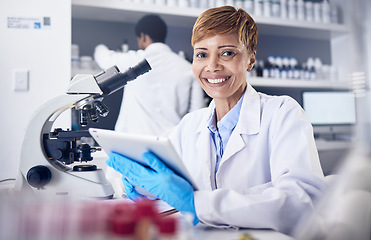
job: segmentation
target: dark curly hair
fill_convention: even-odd
[[[145,16],[139,20],[135,27],[135,32],[137,37],[140,37],[140,34],[143,33],[149,35],[153,42],[160,42],[164,43],[167,33],[167,27],[165,22],[157,15],[147,15]]]

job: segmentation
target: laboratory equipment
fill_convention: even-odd
[[[85,164],[93,160],[91,153],[98,150],[82,140],[91,137],[88,131],[64,131],[58,128],[51,132],[54,123],[60,114],[69,109],[74,108],[80,112],[80,125],[85,126],[88,120],[97,121],[98,116],[104,116],[108,115],[108,110],[101,102],[105,96],[109,95],[124,87],[126,83],[151,70],[149,63],[144,59],[135,66],[130,68],[124,72],[120,72],[118,68],[114,66],[93,76],[88,74],[78,74],[71,81],[65,94],[50,100],[40,107],[33,115],[26,129],[22,145],[18,169],[19,173],[16,182],[15,191],[32,192],[40,194],[63,195],[92,198],[111,198],[114,193],[112,186],[106,179],[102,169],[98,169],[96,165]],[[76,162],[80,163],[70,167],[66,166]]]
[[[348,91],[306,91],[302,93],[303,107],[313,126],[315,136],[318,137],[325,138],[329,137],[334,138],[344,136],[351,135],[354,130],[356,122],[356,110],[355,97],[353,93]]]

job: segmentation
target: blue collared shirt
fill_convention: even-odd
[[[218,171],[221,159],[229,139],[238,121],[239,117],[244,94],[237,103],[220,121],[216,123],[216,111],[215,108],[210,118],[208,128],[213,138],[216,149],[217,154],[217,158],[215,168],[215,173]]]

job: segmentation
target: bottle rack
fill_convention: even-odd
[[[192,27],[196,19],[205,9],[197,8],[186,8],[163,6],[151,4],[137,3],[127,3],[123,0],[72,0],[72,17],[77,18],[125,22],[135,22],[140,19],[143,15],[151,13],[162,15],[169,24],[175,26],[179,26]],[[257,16],[251,15],[259,26],[260,33],[268,32],[271,34],[278,34],[284,36],[291,36],[307,38],[309,36],[316,39],[329,39],[334,36],[346,34],[348,32],[348,28],[343,24],[335,24],[331,23],[325,24],[318,24],[313,22],[301,21],[270,17]]]

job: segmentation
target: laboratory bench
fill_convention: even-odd
[[[228,230],[224,229],[224,230],[214,228],[206,227],[202,225],[195,227],[195,234],[194,240],[229,240],[227,239],[251,240],[293,240],[294,238],[284,234],[271,230],[251,230],[253,229],[245,230]]]

